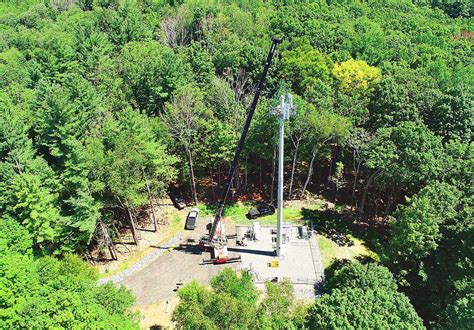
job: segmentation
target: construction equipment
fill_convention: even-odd
[[[212,260],[217,264],[237,261],[235,260],[239,258],[229,258],[227,250],[227,238],[225,234],[225,228],[221,218],[226,199],[229,191],[236,167],[237,167],[245,141],[265,80],[277,46],[283,40],[276,38],[272,38],[272,43],[267,56],[263,69],[247,118],[231,164],[226,177],[226,181],[220,198],[217,205],[217,209],[211,226],[210,227],[209,234],[201,239],[201,244],[211,248],[213,253]]]

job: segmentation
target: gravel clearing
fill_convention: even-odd
[[[110,282],[116,284],[124,280],[138,271],[151,263],[158,257],[167,251],[180,243],[182,239],[182,233],[179,233],[170,240],[161,246],[156,248],[156,250],[149,254],[144,257],[136,263],[130,267],[119,274],[104,278],[98,280],[98,284],[104,284]]]

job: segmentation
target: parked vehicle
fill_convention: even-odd
[[[185,208],[187,204],[182,194],[177,191],[168,191],[168,194],[175,208],[176,208],[179,210],[181,210]]]
[[[197,222],[199,214],[199,209],[197,208],[192,208],[188,214],[187,218],[186,219],[185,229],[188,230],[194,230],[196,227]]]
[[[253,219],[264,216],[271,215],[275,213],[275,208],[273,205],[265,203],[266,202],[258,202],[256,206],[256,207],[253,208],[249,210],[249,211],[246,215],[247,218],[252,220]]]

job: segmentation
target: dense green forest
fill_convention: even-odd
[[[137,316],[129,310],[134,298],[125,289],[95,285],[97,274],[80,260],[98,241],[98,229],[112,232],[112,227],[134,227],[134,212],[165,192],[171,185],[185,191],[191,201],[215,202],[243,124],[272,36],[284,37],[270,71],[233,184],[232,201],[254,192],[271,201],[274,193],[277,121],[267,113],[282,78],[295,97],[297,112],[286,127],[286,198],[293,199],[316,193],[345,206],[353,220],[378,230],[377,248],[383,265],[340,265],[327,276],[326,293],[310,307],[295,306],[286,284],[269,286],[267,295],[280,298],[257,303],[255,289],[244,274],[241,279],[225,273],[213,281],[212,289],[193,284],[179,292],[183,305],[174,312],[175,320],[184,327],[225,328],[237,319],[242,327],[379,328],[474,328],[474,312],[472,187],[474,102],[473,2],[469,0],[306,0],[167,1],[163,0],[8,0],[0,4],[0,328],[46,328],[50,327],[137,328]],[[214,319],[205,313],[204,306],[229,317]]]

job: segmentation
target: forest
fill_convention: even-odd
[[[474,36],[474,3],[469,0],[36,0],[4,0],[0,4],[0,328],[138,328],[139,315],[131,309],[135,298],[125,289],[111,285],[97,286],[97,272],[84,261],[105,231],[113,236],[113,228],[135,228],[136,211],[177,188],[193,203],[215,203],[239,137],[272,37],[284,38],[272,64],[232,186],[231,203],[256,195],[273,203],[276,193],[277,119],[268,114],[278,88],[282,83],[293,93],[296,111],[285,130],[285,200],[303,199],[316,193],[344,208],[345,215],[378,238],[373,243],[381,260],[337,264],[328,271],[323,296],[307,307],[293,301],[287,284],[268,284],[266,297],[259,299],[246,274],[238,276],[224,272],[212,280],[212,289],[193,282],[178,292],[182,302],[172,315],[179,326],[186,328],[310,328],[415,328],[472,329],[474,325],[473,208]]]

